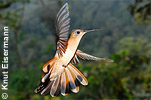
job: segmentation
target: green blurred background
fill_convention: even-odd
[[[144,99],[148,100],[151,99],[151,0],[65,0],[67,1],[59,0],[0,0],[0,44],[3,43],[3,27],[7,25],[10,27],[9,42],[9,100],[67,100],[67,99],[71,100],[86,99],[90,100],[111,99],[135,99],[140,100]],[[103,28],[105,31],[97,32],[92,32],[84,36],[81,41],[79,46],[80,50],[92,55],[100,57],[107,57],[113,59],[115,63],[105,63],[89,61],[81,61],[80,63],[75,65],[87,78],[89,82],[89,85],[85,87],[81,85],[80,90],[77,94],[72,93],[69,95],[64,97],[60,95],[60,96],[53,98],[49,95],[45,96],[38,95],[34,93],[34,89],[36,88],[39,83],[42,73],[42,65],[49,59],[54,56],[56,49],[54,33],[55,31],[54,27],[54,23],[55,17],[58,11],[61,7],[66,1],[69,3],[70,11],[71,22],[71,26],[70,30],[77,28],[84,29]],[[2,61],[3,49],[3,45],[1,44],[0,51],[0,58]],[[2,83],[2,73],[0,73],[0,83]]]

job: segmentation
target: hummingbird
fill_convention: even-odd
[[[69,8],[68,3],[65,3],[61,8],[57,14],[56,18],[55,25],[57,33],[56,35],[58,39],[57,44],[57,50],[55,56],[44,64],[42,68],[43,72],[42,78],[41,78],[39,86],[35,89],[35,93],[38,93],[42,95],[50,94],[52,97],[57,96],[60,94],[61,94],[64,96],[72,92],[77,93],[79,90],[80,83],[85,86],[88,85],[88,81],[86,78],[73,64],[78,63],[79,63],[79,59],[86,60],[94,60],[98,61],[98,60],[102,61],[113,62],[113,60],[106,58],[101,58],[90,55],[81,51],[82,50],[77,49],[81,39],[86,33],[99,30],[103,30],[101,29],[93,29],[89,30],[75,29],[72,31],[70,37],[68,38],[69,31],[70,25]]]

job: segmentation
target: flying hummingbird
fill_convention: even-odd
[[[88,85],[88,82],[84,75],[72,64],[74,64],[79,62],[79,58],[83,60],[99,60],[104,61],[113,62],[112,60],[105,58],[101,58],[95,57],[91,55],[85,53],[80,50],[77,49],[78,46],[80,41],[84,34],[85,34],[88,32],[94,31],[96,30],[100,30],[102,29],[83,30],[79,29],[75,29],[72,31],[70,36],[68,40],[68,33],[70,26],[69,10],[68,3],[65,3],[59,11],[56,17],[56,27],[58,40],[57,43],[57,50],[55,56],[44,64],[43,67],[43,73],[41,81],[39,85],[35,90],[35,93],[39,93],[42,95],[50,94],[53,97],[59,95],[60,93],[64,96],[68,94],[72,91],[72,92],[76,93],[79,91],[79,87],[80,83],[85,86],[86,85]]]

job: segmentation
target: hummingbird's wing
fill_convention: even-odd
[[[56,27],[58,40],[57,45],[57,49],[58,55],[60,58],[63,54],[63,52],[64,54],[66,49],[68,37],[68,33],[70,26],[69,10],[68,4],[69,3],[65,3],[59,11],[56,18],[56,25],[55,23]]]
[[[72,59],[72,63],[74,63],[74,64],[79,62],[79,61],[78,57],[79,58],[83,60],[93,60],[107,62],[113,62],[113,60],[106,58],[101,58],[90,55],[85,53],[80,50],[77,50],[73,58]]]

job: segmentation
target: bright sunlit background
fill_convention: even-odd
[[[95,100],[106,99],[135,99],[139,100],[146,99],[151,99],[151,0],[65,0],[0,0],[0,43],[3,43],[3,37],[2,30],[4,26],[8,25],[10,29],[9,52],[9,100],[63,100],[72,99],[76,100],[81,99]],[[76,94],[72,93],[65,97],[61,95],[57,97],[53,98],[49,95],[43,96],[34,93],[35,88],[38,86],[42,73],[42,65],[48,60],[54,56],[56,50],[54,21],[58,11],[65,2],[69,3],[71,23],[70,32],[74,29],[81,28],[79,29],[84,29],[103,28],[103,31],[92,32],[85,35],[80,42],[79,49],[89,54],[100,57],[107,57],[113,59],[115,63],[104,63],[92,61],[82,61],[75,66],[85,75],[89,82],[88,86],[80,86],[80,91]],[[0,51],[0,60],[2,60],[3,49],[1,44]],[[2,75],[0,75],[0,76],[2,80]],[[0,84],[2,81],[0,79]]]

